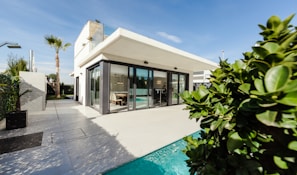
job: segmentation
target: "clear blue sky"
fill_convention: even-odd
[[[9,49],[5,46],[0,48],[0,73],[6,68],[9,53],[29,60],[29,49],[34,51],[37,70],[46,74],[55,73],[54,49],[49,47],[44,40],[45,35],[52,34],[61,38],[66,42],[74,43],[82,28],[87,21],[97,19],[105,25],[105,34],[111,34],[116,28],[121,27],[146,36],[180,49],[197,55],[216,62],[222,57],[222,50],[230,62],[242,58],[242,53],[250,50],[257,40],[261,39],[259,34],[260,30],[257,24],[266,24],[267,19],[272,15],[276,15],[283,19],[297,11],[297,0],[52,0],[48,1],[42,0],[2,0],[0,3],[0,43],[7,41],[19,43],[22,47],[21,49]],[[73,46],[60,53],[61,77],[61,81],[67,84],[73,83],[73,79],[69,75],[73,70]],[[291,22],[296,26],[297,16]]]

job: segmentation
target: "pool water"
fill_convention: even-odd
[[[185,160],[189,159],[182,151],[184,148],[185,150],[186,142],[182,139],[166,146],[144,156],[113,169],[103,174],[106,175],[182,175],[189,174],[189,169],[186,164]],[[199,137],[199,132],[195,132],[192,137]]]

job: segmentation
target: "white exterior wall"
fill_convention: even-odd
[[[86,105],[86,76],[87,78],[86,72],[86,68],[99,61],[98,58],[96,58],[87,64],[81,67],[80,68],[79,64],[82,60],[86,59],[86,57],[94,47],[94,44],[103,41],[104,37],[103,32],[103,25],[100,23],[92,21],[88,21],[83,28],[76,41],[74,45],[74,78],[79,77],[79,94],[78,101],[84,105]],[[74,90],[75,96],[76,94],[76,85]]]
[[[193,73],[191,73],[193,72],[189,73],[189,91],[193,91]]]
[[[89,54],[89,53],[94,47],[97,43],[102,42],[104,38],[103,33],[103,26],[101,23],[90,21],[89,20],[83,28],[74,45],[74,56],[75,60],[80,61],[85,58],[85,56]]]
[[[193,77],[193,83],[209,83],[209,80],[211,73],[209,70],[203,70],[205,71],[201,71],[194,73],[195,74],[191,77]]]
[[[157,64],[148,62],[148,64],[144,64],[144,62],[140,60],[138,60],[122,57],[112,55],[104,54],[103,59],[108,60],[116,61],[131,64],[138,65],[148,67],[160,69],[174,71],[186,73],[190,73],[192,72],[182,69],[178,69],[176,70],[172,67],[164,65]]]

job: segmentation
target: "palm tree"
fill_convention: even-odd
[[[69,43],[64,44],[62,40],[59,38],[53,35],[47,35],[49,36],[45,36],[46,43],[50,46],[54,48],[56,53],[55,59],[56,63],[56,95],[57,98],[60,98],[60,73],[59,56],[59,52],[61,48],[64,52],[65,51],[67,47],[71,46],[71,44]]]

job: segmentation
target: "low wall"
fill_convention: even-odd
[[[21,104],[21,108],[22,110],[35,111],[40,111],[45,110],[46,102],[47,85],[46,80],[46,76],[44,73],[34,72],[25,72],[21,71],[20,74],[20,81],[21,79],[20,88],[20,93],[22,93],[25,91],[29,89],[31,91],[21,96],[20,100]]]

